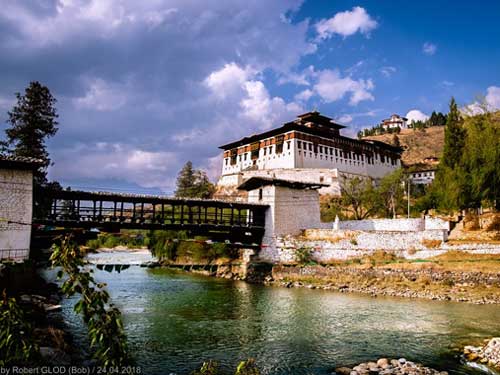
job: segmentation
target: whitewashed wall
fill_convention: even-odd
[[[0,259],[24,260],[29,258],[30,239],[31,235],[32,207],[32,196],[33,192],[32,183],[32,171],[4,169],[0,169]],[[8,224],[7,220],[13,222]]]
[[[424,219],[420,218],[413,219],[377,219],[355,220],[338,221],[338,228],[335,228],[335,223],[333,223],[333,228],[341,230],[348,230],[371,231],[387,231],[404,232],[423,231],[425,228]]]

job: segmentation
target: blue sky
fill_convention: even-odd
[[[0,121],[4,129],[7,110],[14,104],[14,92],[23,91],[30,80],[38,80],[49,87],[58,100],[60,131],[49,143],[49,151],[54,162],[49,176],[75,188],[144,192],[173,192],[177,172],[188,159],[215,179],[220,169],[220,153],[217,147],[241,137],[277,126],[303,112],[315,108],[348,126],[348,134],[354,135],[360,128],[373,125],[394,112],[417,119],[424,118],[434,110],[446,111],[452,94],[462,106],[472,103],[480,96],[493,108],[500,108],[500,3],[496,1],[432,1],[410,2],[382,1],[308,1],[160,0],[139,2],[131,0],[28,0],[12,2],[3,0],[0,13]]]

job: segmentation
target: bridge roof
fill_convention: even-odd
[[[320,183],[296,181],[290,180],[273,178],[269,177],[254,176],[245,181],[237,187],[238,189],[247,191],[254,190],[261,187],[270,185],[286,187],[294,189],[319,189],[323,187],[327,187],[330,185]]]
[[[65,190],[55,190],[50,192],[45,191],[43,195],[54,195],[56,199],[67,200],[73,200],[75,199],[93,201],[116,201],[118,202],[123,201],[133,203],[158,204],[164,203],[165,204],[171,203],[176,204],[194,205],[209,206],[221,206],[226,207],[230,206],[244,208],[257,206],[266,207],[269,205],[257,203],[238,202],[225,200],[213,199],[185,198],[179,198],[160,195],[154,195],[136,194],[109,192],[95,191]]]

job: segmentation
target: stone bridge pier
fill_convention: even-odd
[[[313,228],[321,228],[320,218],[319,189],[328,185],[318,183],[293,181],[268,177],[254,176],[242,183],[237,189],[248,191],[248,203],[259,203],[268,205],[265,216],[265,229],[260,251],[252,257],[252,261],[259,261],[275,263],[279,261],[279,255],[276,248],[277,238],[288,235],[296,236],[301,234],[303,230]]]

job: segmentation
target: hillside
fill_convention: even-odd
[[[442,155],[444,143],[444,127],[431,127],[423,130],[403,129],[398,136],[401,146],[404,150],[402,156],[402,160],[405,165],[412,165],[422,163],[429,163],[424,159],[436,157],[440,159]],[[380,135],[364,137],[363,139],[373,139],[391,144],[393,139],[394,134],[383,134]]]

